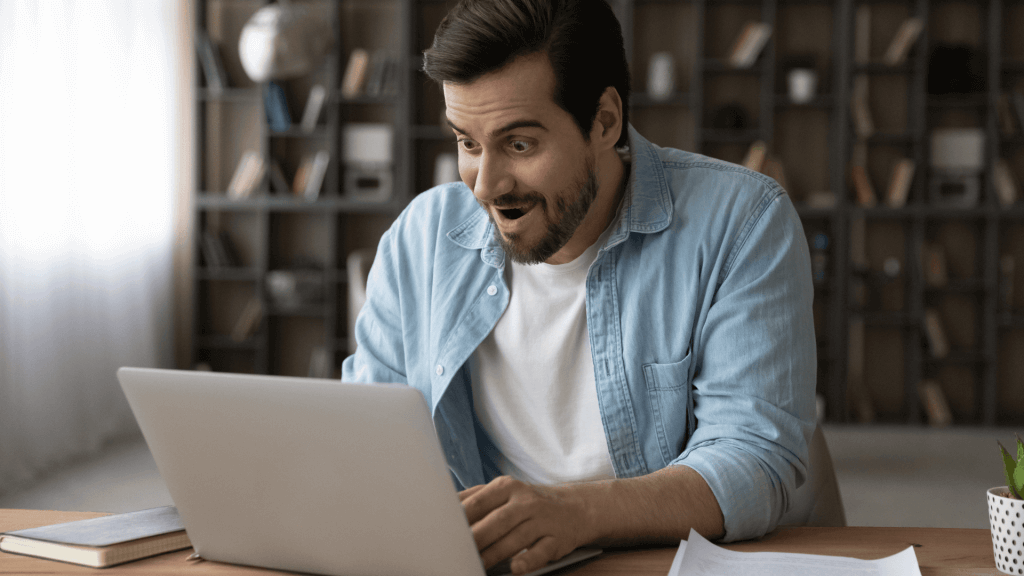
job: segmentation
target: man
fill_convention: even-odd
[[[806,470],[816,368],[809,257],[800,222],[786,194],[773,180],[731,164],[649,143],[628,125],[629,80],[619,23],[603,0],[462,0],[443,21],[425,58],[425,71],[443,87],[447,119],[457,140],[461,183],[440,186],[418,196],[382,238],[368,283],[368,300],[357,321],[358,350],[343,363],[343,380],[406,383],[424,392],[485,566],[510,558],[513,572],[528,572],[585,544],[613,545],[675,543],[694,529],[709,538],[735,540],[759,536],[775,527]]]

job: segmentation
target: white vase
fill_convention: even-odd
[[[1002,573],[1009,574],[1024,575],[1024,501],[1002,496],[1009,489],[1005,486],[990,488],[987,492],[988,505],[994,556],[996,566]]]

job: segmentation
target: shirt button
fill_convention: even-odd
[[[487,289],[487,294],[491,296],[493,296],[497,293],[497,289],[494,285],[490,285]]]
[[[440,376],[443,375],[444,369],[442,365],[437,365],[436,369],[435,370],[436,375]]]

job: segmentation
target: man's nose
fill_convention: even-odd
[[[483,153],[478,159],[477,171],[473,187],[473,192],[478,201],[487,204],[496,198],[514,189],[514,180],[507,167],[504,160],[500,155]]]

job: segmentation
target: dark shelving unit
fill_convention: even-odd
[[[924,379],[936,380],[947,394],[957,424],[997,425],[1024,419],[1024,308],[1024,294],[1001,304],[1000,254],[1015,255],[1017,286],[1024,286],[1024,206],[1000,206],[992,187],[995,160],[1006,158],[1019,180],[1024,176],[1024,136],[1001,134],[997,113],[1001,93],[1024,88],[1024,43],[1015,32],[1024,26],[1024,2],[1017,0],[946,1],[942,0],[610,0],[622,24],[633,80],[631,120],[652,141],[739,163],[752,142],[763,140],[786,168],[789,191],[808,235],[827,234],[827,272],[814,291],[819,358],[818,391],[826,400],[829,421],[855,420],[849,399],[852,372],[864,375],[856,384],[872,399],[877,421],[922,424],[927,420],[916,385]],[[333,24],[336,42],[326,65],[311,78],[287,83],[295,117],[314,81],[330,86],[325,119],[312,135],[294,128],[276,133],[267,128],[262,101],[263,87],[248,82],[232,58],[225,58],[232,87],[219,93],[206,89],[199,74],[196,93],[197,145],[194,211],[197,234],[211,226],[227,231],[243,245],[241,267],[209,269],[196,254],[193,359],[211,363],[215,369],[264,373],[299,373],[312,345],[327,346],[335,370],[346,353],[346,255],[353,249],[374,247],[386,226],[416,194],[431,186],[436,155],[455,151],[452,135],[440,124],[444,97],[419,69],[422,54],[449,4],[440,0],[318,0],[299,3],[323,12]],[[970,209],[939,206],[929,202],[931,129],[962,126],[982,128],[987,137],[980,203]],[[280,156],[291,172],[297,153],[323,146],[332,158],[321,197],[314,202],[271,194],[266,185],[251,198],[231,201],[223,192],[242,148],[241,141],[268,157]],[[393,199],[383,203],[354,200],[343,194],[342,131],[346,122],[390,122],[394,131]],[[986,54],[986,89],[978,94],[938,97],[927,94],[928,57],[934,45],[954,41],[969,44]],[[389,48],[399,55],[399,90],[389,97],[342,97],[338,87],[352,48]],[[293,310],[273,307],[266,292],[266,275],[310,252],[324,272],[324,303]],[[905,207],[858,206],[849,179],[849,167],[857,146],[867,146],[867,168],[877,191],[884,195],[892,158],[907,157],[916,162],[916,174]],[[261,0],[205,0],[198,3],[196,25],[226,46],[236,45],[240,22],[265,3]],[[766,47],[750,69],[733,69],[726,59],[734,39],[748,21],[768,22],[774,29]],[[808,104],[789,101],[784,74],[787,61],[810,55],[815,59],[820,89]],[[669,51],[676,63],[676,92],[667,99],[652,99],[645,89],[648,60],[658,51]],[[902,19],[915,15],[926,23],[906,62],[890,67],[880,57]],[[899,277],[877,289],[881,305],[864,307],[854,302],[858,275],[879,273],[883,259],[894,257],[901,263]],[[852,126],[851,101],[855,78],[867,76],[876,133],[859,142]],[[921,249],[934,242],[950,249],[951,280],[942,288],[926,285]],[[252,337],[237,343],[229,337],[231,322],[253,294],[266,304],[264,319]],[[928,308],[938,309],[952,347],[946,358],[931,358],[925,341],[924,318]],[[871,60],[854,62],[855,15],[862,5],[872,9]],[[747,110],[748,122],[742,130],[715,128],[715,111],[733,102]],[[851,367],[851,325],[863,325],[865,365]],[[810,194],[826,190],[836,199],[832,206],[809,205]],[[865,247],[854,246],[855,230],[865,227]],[[867,270],[861,270],[854,249],[867,254]]]

